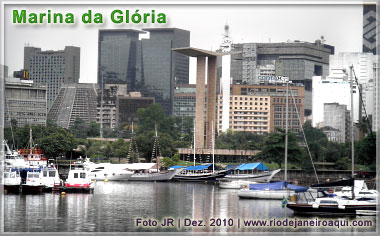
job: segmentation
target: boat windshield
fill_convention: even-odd
[[[56,172],[54,171],[49,171],[49,177],[55,177],[56,176]]]
[[[9,178],[9,173],[5,172],[4,174],[4,178]]]
[[[28,178],[39,178],[39,173],[28,173]]]

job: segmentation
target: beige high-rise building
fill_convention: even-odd
[[[230,98],[230,126],[229,126],[232,131],[248,131],[253,132],[259,134],[266,133],[270,133],[270,106],[271,108],[270,100],[270,96],[258,96],[236,95],[231,95]],[[218,108],[217,115],[218,113],[217,121],[218,127],[218,132],[222,132],[222,104],[223,96],[219,94],[218,99]]]

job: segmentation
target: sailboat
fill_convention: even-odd
[[[351,134],[352,167],[352,174],[351,179],[328,183],[312,185],[312,188],[329,188],[329,194],[326,194],[322,197],[315,196],[315,192],[319,193],[324,191],[312,189],[302,195],[298,195],[290,199],[286,206],[291,209],[297,214],[314,214],[312,215],[320,214],[324,215],[329,214],[360,215],[375,215],[378,213],[377,208],[377,196],[378,194],[376,190],[369,191],[363,181],[354,180],[354,151],[353,118],[353,80],[352,76],[353,66],[350,66],[351,76]],[[334,187],[342,186],[341,191],[335,192]]]
[[[288,184],[287,179],[287,174],[288,140],[288,98],[288,94],[289,80],[287,77],[286,84],[286,110],[285,117],[286,115],[285,130],[285,164],[284,177],[284,181],[271,183],[261,184],[252,184],[246,185],[246,187],[240,190],[238,193],[239,198],[247,198],[268,199],[276,199],[281,200],[288,197],[293,194],[297,192],[302,192],[307,191],[307,188],[302,187]]]
[[[195,126],[194,129],[194,161],[194,165],[186,168],[176,175],[175,175],[173,179],[179,181],[188,181],[192,182],[203,181],[214,181],[219,178],[222,178],[227,175],[230,171],[231,170],[226,170],[224,169],[220,170],[216,167],[214,163],[215,159],[215,146],[213,122],[212,123],[212,132],[213,130],[212,137],[212,164],[198,165],[197,167],[195,164]]]
[[[135,172],[130,176],[128,178],[129,181],[169,181],[177,174],[182,170],[181,168],[177,169],[169,169],[163,172],[160,168],[160,163],[161,153],[159,144],[157,131],[157,127],[155,127],[155,138],[153,150],[152,155],[152,160],[155,156],[156,163],[135,163],[126,165],[126,169]]]

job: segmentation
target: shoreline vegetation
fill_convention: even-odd
[[[132,131],[132,124],[124,124],[116,130],[104,129],[104,138],[116,138],[114,142],[87,139],[101,136],[99,124],[92,122],[88,124],[81,119],[77,119],[72,127],[68,129],[61,128],[49,120],[46,126],[32,126],[34,143],[43,150],[48,158],[55,158],[63,164],[79,157],[89,157],[91,161],[100,162],[128,163],[129,143]],[[135,139],[140,157],[140,161],[150,162],[152,157],[152,148],[154,141],[154,134],[155,124],[157,126],[164,166],[168,167],[172,165],[193,165],[193,162],[186,162],[180,159],[176,148],[191,148],[193,136],[193,121],[191,117],[180,117],[166,116],[160,104],[155,103],[146,108],[139,109],[137,113],[139,123],[134,126],[135,132]],[[260,161],[272,169],[283,168],[284,152],[284,141],[285,137],[284,130],[278,129],[273,133],[260,135],[249,132],[233,132],[229,130],[223,133],[216,134],[216,149],[229,149],[260,150],[261,152],[252,158],[253,163]],[[314,162],[328,162],[335,163],[335,170],[351,170],[350,145],[349,141],[343,144],[328,141],[326,135],[319,129],[311,127],[311,122],[306,121],[303,127],[310,151]],[[365,129],[359,129],[361,140],[355,142],[355,169],[362,171],[376,171],[376,133],[371,134]],[[289,132],[289,169],[300,169],[312,171],[312,165],[301,134]],[[12,120],[12,126],[4,129],[5,138],[12,149],[18,149],[25,148],[29,141],[29,126],[17,127],[17,122]],[[216,163],[224,165],[238,163]]]

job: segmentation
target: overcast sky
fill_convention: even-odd
[[[191,46],[215,51],[220,45],[226,22],[230,25],[230,34],[234,43],[249,42],[284,42],[288,40],[298,40],[312,42],[324,35],[326,43],[335,46],[336,52],[360,52],[362,47],[362,27],[363,23],[362,14],[362,5],[242,5],[235,6],[231,5],[148,5],[60,5],[5,5],[5,65],[8,65],[10,74],[15,70],[23,68],[23,49],[25,45],[40,47],[44,50],[62,50],[66,46],[77,46],[81,48],[81,65],[80,82],[97,82],[97,53],[98,29],[125,28],[141,29],[148,27],[174,27],[189,30],[191,37]],[[54,13],[65,13],[72,12],[75,16],[75,25],[61,24],[23,25],[12,24],[12,9],[26,9],[28,14],[32,12],[37,13],[47,13],[48,8]],[[167,17],[167,24],[114,24],[110,19],[110,12],[115,9],[134,11],[138,8],[140,13],[155,10],[156,14],[165,13]],[[82,24],[80,15],[90,9],[94,12],[102,12],[104,24]],[[190,70],[190,79],[192,83],[195,79],[194,61],[191,61]]]

